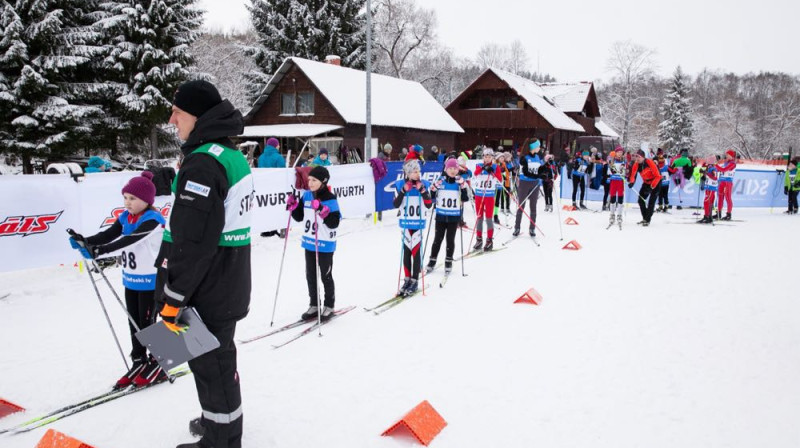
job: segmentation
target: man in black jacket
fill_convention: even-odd
[[[241,394],[236,363],[236,350],[233,340],[237,321],[245,317],[249,308],[251,285],[250,240],[250,223],[254,189],[250,169],[244,156],[234,148],[227,136],[240,135],[243,130],[242,115],[227,100],[223,101],[215,87],[206,81],[197,80],[182,84],[176,93],[170,123],[177,127],[180,139],[185,142],[181,148],[184,158],[173,187],[174,201],[161,249],[156,264],[159,268],[156,299],[164,304],[161,314],[166,326],[178,334],[185,330],[178,321],[184,307],[193,306],[208,328],[220,342],[220,347],[189,362],[196,384],[203,415],[190,423],[190,432],[203,438],[196,443],[182,444],[177,448],[241,448],[242,420]]]

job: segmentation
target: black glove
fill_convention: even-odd
[[[628,184],[628,188],[633,188],[634,184],[633,182],[629,182]]]
[[[784,187],[784,194],[787,195],[788,195],[788,191],[789,191],[788,187]]]
[[[493,173],[494,170],[492,165],[487,165],[489,166],[484,165],[483,167],[483,171],[489,174]]]

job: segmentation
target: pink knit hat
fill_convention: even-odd
[[[455,158],[451,158],[446,160],[444,165],[445,169],[450,168],[458,168],[458,162]]]
[[[122,189],[122,194],[128,193],[140,199],[150,205],[153,205],[156,189],[152,181],[153,173],[149,171],[143,171],[140,176],[132,178]]]

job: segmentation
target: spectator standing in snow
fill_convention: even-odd
[[[658,189],[660,185],[661,177],[658,167],[652,159],[646,158],[645,150],[639,149],[634,159],[635,161],[630,170],[628,187],[632,188],[636,179],[637,172],[642,176],[643,183],[640,189],[638,201],[643,220],[637,223],[643,226],[649,226],[655,207]]]

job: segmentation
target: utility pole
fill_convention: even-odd
[[[370,0],[366,0],[366,14],[367,18],[366,27],[366,85],[366,124],[364,150],[364,162],[367,161],[371,154],[371,75],[371,63],[372,31],[371,3]]]

